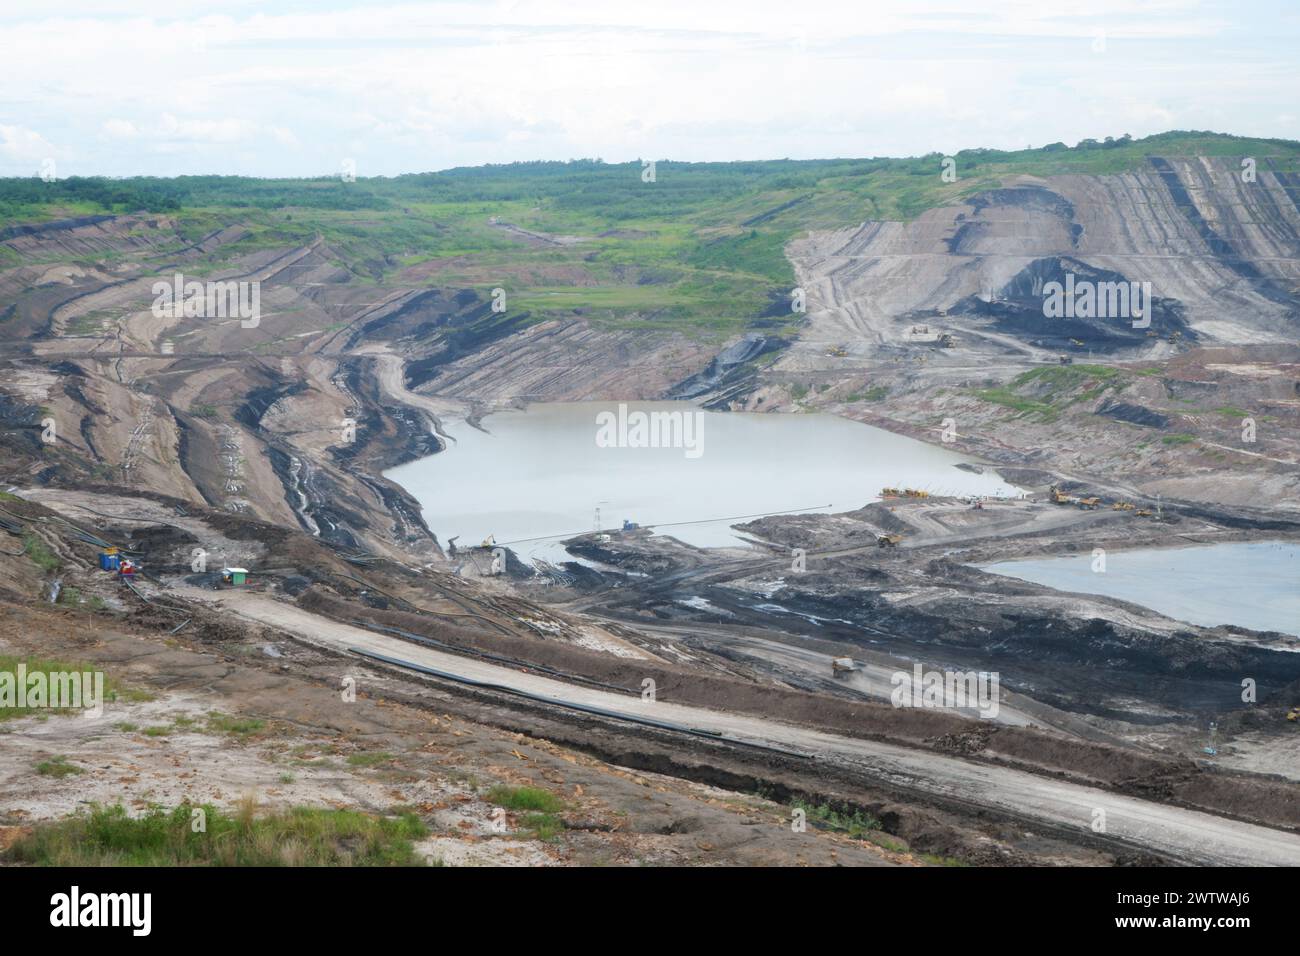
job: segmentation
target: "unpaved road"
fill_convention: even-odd
[[[361,354],[371,354],[375,356],[379,382],[382,390],[388,397],[401,404],[420,409],[427,413],[433,420],[435,431],[439,436],[450,441],[455,441],[442,430],[446,421],[464,419],[467,410],[462,404],[448,400],[436,398],[411,391],[406,387],[404,379],[404,361],[402,357],[373,347],[364,347],[356,351]]]
[[[1054,827],[1075,828],[1085,837],[1104,811],[1105,838],[1193,865],[1300,865],[1300,835],[1116,794],[1011,769],[871,741],[843,737],[765,719],[664,702],[645,704],[636,697],[586,688],[431,649],[322,618],[264,595],[238,591],[206,592],[188,588],[191,597],[219,604],[234,613],[283,630],[309,643],[339,651],[358,648],[476,680],[490,682],[571,703],[587,705],[719,732],[742,740],[766,742],[841,763],[870,778],[906,790],[1005,813]]]

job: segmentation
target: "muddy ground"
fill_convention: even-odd
[[[2,652],[87,661],[147,696],[149,700],[110,703],[101,719],[66,716],[20,718],[0,725],[0,816],[7,827],[22,827],[77,811],[92,804],[121,802],[133,809],[200,801],[229,807],[251,797],[264,807],[303,805],[358,808],[379,814],[414,809],[434,832],[419,848],[429,858],[455,865],[662,865],[666,864],[877,865],[922,863],[899,837],[879,836],[894,849],[812,828],[803,833],[791,832],[789,808],[759,796],[619,766],[532,734],[510,733],[467,717],[464,701],[426,691],[418,702],[396,703],[381,678],[348,661],[328,659],[262,635],[246,635],[218,649],[105,627],[88,640],[83,622],[74,615],[15,608],[3,630]],[[494,829],[496,808],[483,796],[495,785],[544,787],[564,798],[562,835],[552,842],[530,838],[510,812],[503,833]],[[209,714],[260,722],[260,728],[245,735],[210,729],[204,721]],[[70,777],[41,776],[35,767],[58,757],[78,769]],[[342,677],[358,677],[361,689],[354,703],[341,701]],[[268,647],[279,647],[279,657],[266,656]]]

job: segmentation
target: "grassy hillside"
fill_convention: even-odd
[[[265,180],[229,177],[74,179],[45,183],[36,178],[0,180],[0,213],[6,224],[90,213],[150,211],[175,217],[182,235],[191,241],[225,225],[240,224],[247,238],[224,248],[227,258],[248,250],[296,244],[321,235],[361,281],[503,289],[536,319],[580,313],[597,322],[680,327],[707,335],[729,334],[767,313],[766,327],[777,330],[794,320],[780,305],[795,281],[781,250],[789,238],[807,229],[838,227],[871,219],[908,219],[1019,174],[1114,173],[1138,167],[1151,155],[1255,156],[1262,168],[1300,169],[1300,143],[1195,132],[1173,132],[1136,140],[1091,141],[1022,151],[970,150],[956,154],[957,182],[942,180],[942,157],[703,163],[658,162],[655,183],[643,182],[640,163],[534,162],[343,182],[337,179]],[[582,242],[553,243],[511,232],[505,224],[545,236],[582,237]]]

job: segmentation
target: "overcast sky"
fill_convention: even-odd
[[[714,160],[918,154],[980,146],[1006,148],[1186,127],[1300,140],[1300,7],[1293,2],[987,0],[983,3],[851,0],[514,0],[397,4],[343,0],[214,3],[186,0],[5,0],[0,7],[0,175],[32,175],[53,158],[59,176],[212,173],[270,176],[332,174],[351,158],[360,177],[517,160],[574,158]]]

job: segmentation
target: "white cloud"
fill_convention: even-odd
[[[0,155],[19,162],[39,162],[55,157],[57,152],[52,144],[36,131],[20,126],[0,124]]]
[[[138,129],[132,122],[122,119],[114,118],[105,121],[101,126],[106,135],[119,139],[131,139],[139,135]]]
[[[869,2],[859,0],[722,0],[446,2],[404,4],[355,2],[312,11],[277,2],[224,4],[218,15],[196,0],[72,0],[51,17],[46,6],[11,0],[0,18],[0,116],[65,144],[80,168],[114,174],[231,171],[289,174],[331,172],[345,155],[359,158],[368,172],[385,174],[483,162],[599,155],[611,161],[651,156],[693,159],[909,154],[976,146],[1012,147],[1126,132],[1139,136],[1175,125],[1300,136],[1300,121],[1278,109],[1300,95],[1294,47],[1300,24],[1272,8],[1213,0],[1095,0],[1084,8],[1059,0]],[[1098,29],[1107,35],[1104,54],[1090,49]],[[0,165],[14,152],[0,146]]]

